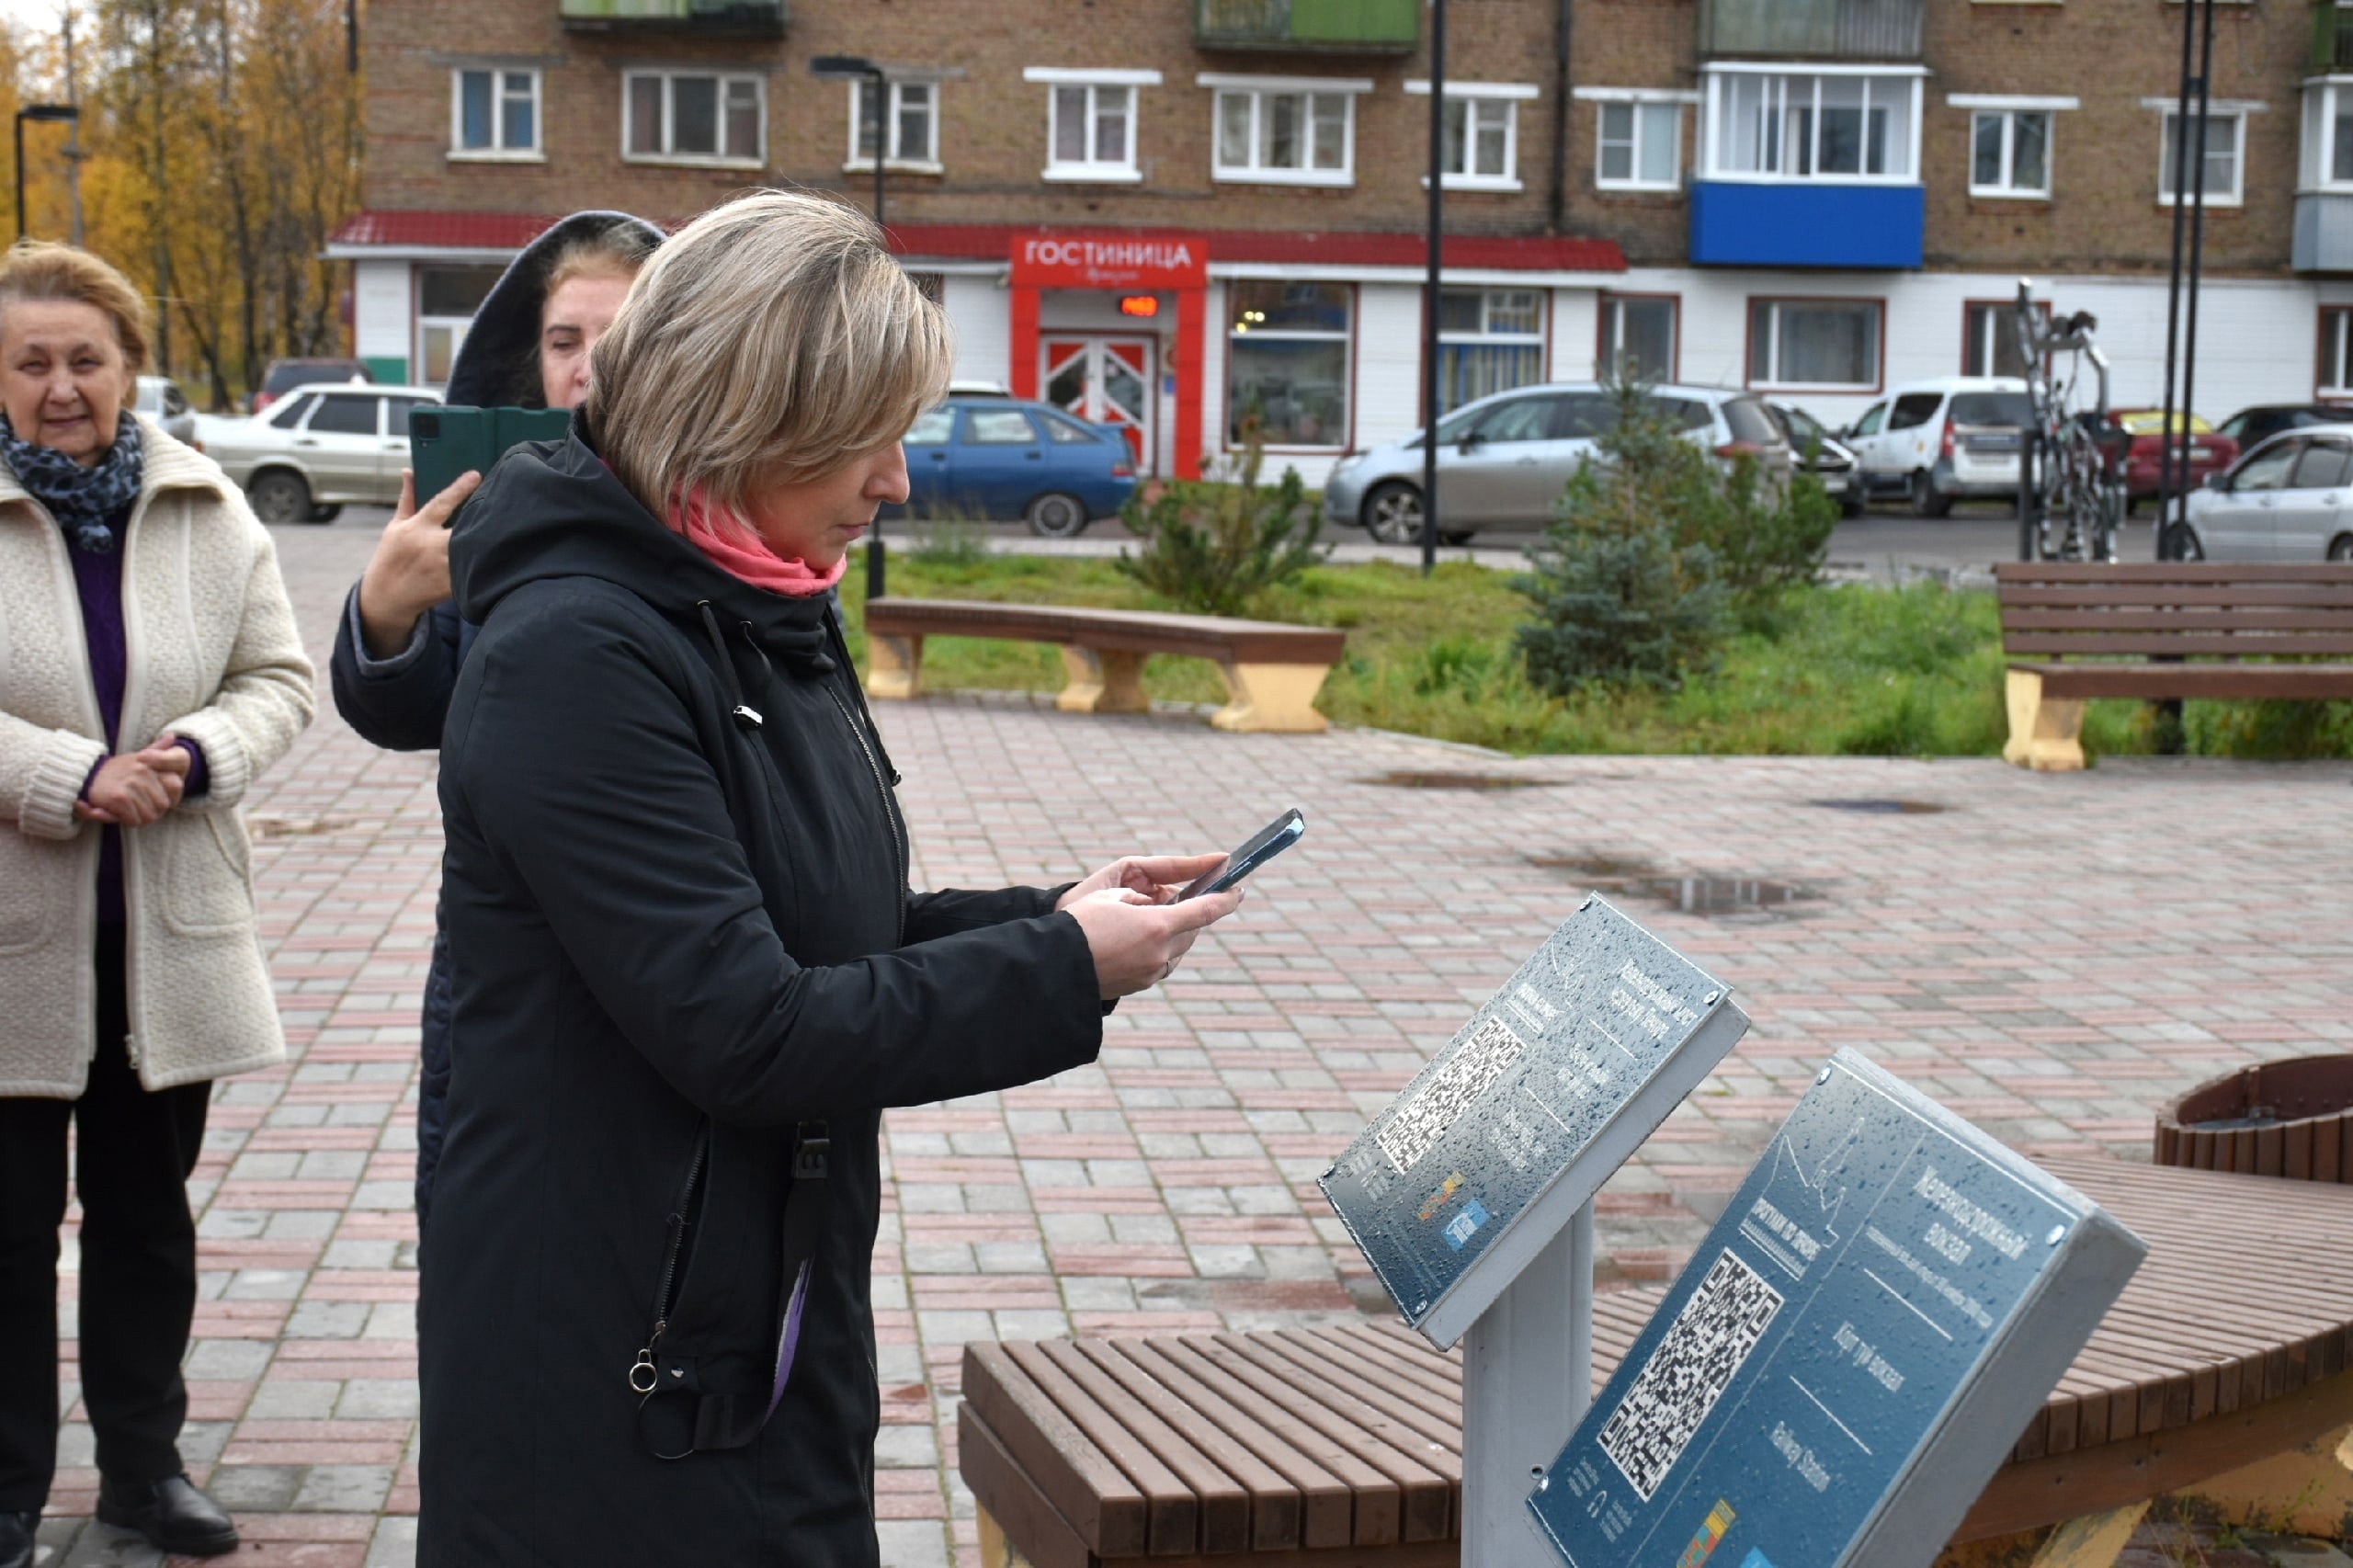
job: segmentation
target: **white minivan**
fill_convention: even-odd
[[[1864,411],[1844,438],[1855,454],[1866,496],[1906,496],[1917,516],[1946,517],[1955,500],[1980,497],[2011,499],[2017,494],[2023,432],[2033,421],[2032,404],[2023,379],[1984,377],[1948,377],[1903,384]]]

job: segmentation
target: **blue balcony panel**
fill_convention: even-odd
[[[2291,255],[2292,269],[2301,272],[2353,272],[2353,194],[2332,192],[2302,192],[2295,197]]]
[[[1787,183],[1700,182],[1690,187],[1690,261],[1699,265],[1858,268],[1917,268],[1922,265],[1925,194],[1922,187]]]

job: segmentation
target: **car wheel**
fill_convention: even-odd
[[[1368,496],[1361,510],[1363,525],[1376,541],[1395,545],[1418,544],[1423,528],[1423,506],[1420,492],[1412,484],[1392,481],[1379,484]]]
[[[340,516],[343,506],[339,504],[322,504],[312,506],[306,520],[313,524],[324,524],[332,522]]]
[[[248,501],[257,518],[266,525],[281,526],[308,520],[313,508],[308,483],[300,474],[285,470],[272,470],[252,479],[245,489]]]
[[[1941,518],[1950,514],[1953,499],[1937,490],[1932,476],[1925,471],[1915,471],[1911,479],[1910,495],[1913,510],[1916,516],[1928,518]]]
[[[2200,562],[2206,558],[2200,540],[2193,529],[2184,523],[2174,523],[2165,529],[2164,557],[2174,562]]]
[[[1086,506],[1075,497],[1061,493],[1051,493],[1032,498],[1026,510],[1026,520],[1031,532],[1040,537],[1057,539],[1074,538],[1083,532],[1090,520]]]
[[[2332,563],[2353,563],[2353,535],[2345,535],[2335,540],[2330,546],[2327,558]]]

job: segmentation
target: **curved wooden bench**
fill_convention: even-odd
[[[1139,680],[1144,657],[1156,653],[1204,657],[1217,664],[1230,699],[1210,721],[1217,728],[1238,732],[1321,733],[1327,722],[1312,706],[1323,682],[1345,650],[1345,632],[1334,630],[1216,617],[1071,607],[891,597],[870,601],[863,611],[870,654],[866,690],[872,699],[901,699],[920,696],[922,651],[926,636],[965,636],[1059,644],[1068,677],[1055,705],[1065,712],[1141,712],[1149,707]]]
[[[2224,562],[2074,563],[2003,562],[1994,567],[2006,659],[2097,657],[2098,663],[2011,663],[2006,676],[2010,733],[2004,759],[2039,770],[2065,771],[2085,767],[2079,735],[2084,701],[2095,699],[2353,699],[2353,663],[2247,663],[2248,659],[2340,660],[2353,653],[2353,565]]]
[[[1456,1568],[1461,1522],[1461,1362],[1390,1321],[1251,1333],[968,1345],[959,1419],[961,1472],[980,1506],[983,1568],[1025,1561],[1040,1568]],[[2046,1168],[2100,1202],[2152,1244],[2149,1257],[1972,1509],[1954,1543],[1987,1542],[2097,1516],[2118,1548],[2152,1497],[2189,1488],[2353,1423],[2353,1190],[2086,1159],[2048,1159]],[[1632,1346],[1666,1288],[1654,1287],[1599,1296],[1593,1313],[1597,1392]],[[2103,1568],[2110,1557],[2068,1560]]]
[[[2199,1085],[2179,1101],[2177,1109],[2156,1117],[2154,1155],[2155,1164],[2353,1186],[2353,1055],[2336,1053],[2256,1064]]]

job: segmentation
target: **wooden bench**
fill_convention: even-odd
[[[1327,722],[1312,704],[1323,682],[1345,649],[1345,633],[1335,630],[1206,616],[992,602],[882,598],[864,607],[870,659],[865,689],[872,699],[904,699],[921,695],[921,655],[926,636],[962,636],[1060,644],[1068,679],[1055,702],[1062,711],[1091,713],[1142,712],[1149,706],[1139,681],[1144,658],[1155,653],[1199,656],[1217,664],[1230,699],[1210,720],[1215,727],[1234,732],[1321,733]]]
[[[2353,1186],[2353,1055],[2333,1054],[2257,1063],[2197,1086],[2154,1120],[2154,1164]]]
[[[2086,766],[2079,737],[2084,701],[2093,699],[2353,699],[2353,663],[2277,663],[2246,661],[2336,659],[2353,653],[2353,564],[2116,563],[2004,562],[1995,567],[2006,658],[2009,733],[2005,760],[2042,771],[2077,770]],[[2064,658],[2097,658],[2097,664],[2044,662]]]
[[[1461,1361],[1386,1320],[1263,1332],[968,1345],[959,1415],[960,1471],[979,1505],[983,1568],[1457,1568],[1461,1530]],[[2043,1162],[2150,1241],[2152,1254],[1974,1506],[1946,1555],[1949,1564],[2039,1562],[2106,1568],[2154,1496],[2184,1492],[2353,1424],[2353,1189],[2075,1157]],[[1597,1393],[1643,1330],[1665,1288],[1601,1294],[1593,1312]],[[2063,1529],[2065,1558],[2038,1538]]]

